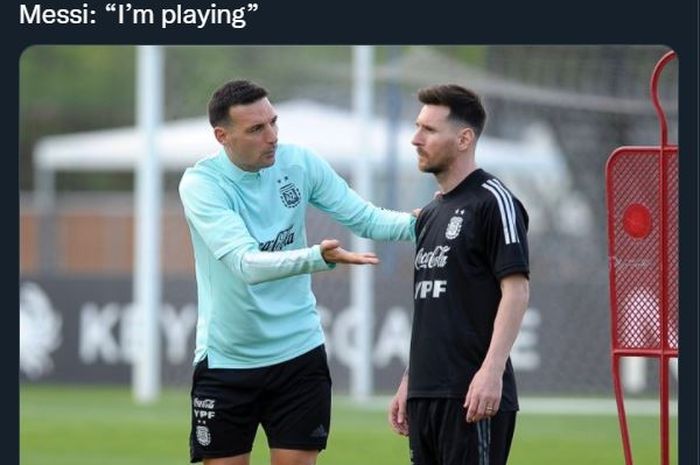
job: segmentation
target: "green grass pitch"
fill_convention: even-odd
[[[24,384],[20,386],[20,465],[175,465],[188,463],[189,398],[186,390],[166,390],[158,402],[147,407],[133,404],[129,388],[39,386]],[[509,465],[536,465],[551,464],[582,465],[624,465],[616,415],[546,415],[520,413]],[[320,455],[318,465],[409,465],[406,440],[389,431],[384,408],[356,406],[347,397],[335,396],[331,432],[327,450]],[[659,464],[658,418],[631,416],[629,420],[632,436],[635,465]],[[259,430],[251,461],[252,465],[269,464],[264,434]],[[671,433],[675,437],[676,418],[672,418]],[[675,440],[672,449],[672,463],[676,463]]]

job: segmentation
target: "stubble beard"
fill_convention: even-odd
[[[419,163],[419,168],[422,172],[432,174],[436,176],[438,176],[444,172],[445,172],[445,166],[442,165],[444,164],[426,164],[422,166]]]

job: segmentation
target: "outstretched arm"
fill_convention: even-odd
[[[375,254],[348,251],[340,247],[340,242],[335,239],[327,239],[322,241],[320,245],[288,251],[266,252],[251,250],[233,251],[222,258],[223,263],[237,276],[244,280],[248,284],[255,284],[307,273],[311,273],[333,269],[337,263],[363,265],[380,263]]]
[[[309,165],[310,181],[310,202],[316,207],[332,216],[335,220],[347,227],[356,235],[376,240],[415,240],[415,217],[412,213],[388,210],[376,206],[359,196],[354,190],[350,188],[345,180],[336,173],[326,161],[310,154],[307,159]]]
[[[340,247],[340,241],[333,239],[327,239],[320,242],[321,254],[326,262],[335,264],[339,263],[346,264],[378,264],[379,260],[375,253],[359,252],[350,252]]]
[[[240,215],[229,204],[217,183],[205,177],[199,177],[186,173],[180,184],[180,193],[185,213],[194,240],[201,241],[215,258],[220,261],[232,272],[234,276],[248,284],[255,284],[302,274],[328,270],[333,268],[336,263],[361,264],[373,264],[378,262],[375,255],[351,252],[341,249],[339,241],[332,239],[324,241],[319,245],[292,250],[278,251],[260,251],[258,242],[254,239]]]

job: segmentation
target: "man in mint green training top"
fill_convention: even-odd
[[[383,210],[360,198],[325,161],[299,146],[278,144],[277,115],[263,88],[249,81],[230,81],[215,91],[209,103],[209,118],[222,151],[187,168],[178,186],[194,249],[198,297],[198,316],[191,401],[192,415],[190,442],[190,462],[204,461],[205,465],[248,465],[254,437],[259,424],[265,429],[273,465],[314,465],[319,451],[325,448],[330,424],[331,385],[321,325],[309,274],[332,269],[337,264],[377,264],[376,255],[346,251],[335,239],[322,240],[319,245],[307,246],[304,219],[309,203],[361,236],[378,240],[414,240],[415,218],[411,214]]]

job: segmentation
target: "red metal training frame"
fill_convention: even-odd
[[[642,357],[657,358],[659,362],[660,438],[662,465],[669,465],[669,396],[668,369],[670,359],[678,355],[678,146],[669,144],[666,118],[658,97],[658,80],[663,69],[676,55],[671,50],[661,58],[653,71],[650,84],[651,99],[660,122],[660,146],[620,147],[611,154],[606,165],[606,190],[608,219],[610,298],[611,306],[611,352],[613,381],[626,465],[633,464],[620,375],[620,361],[622,357]]]

